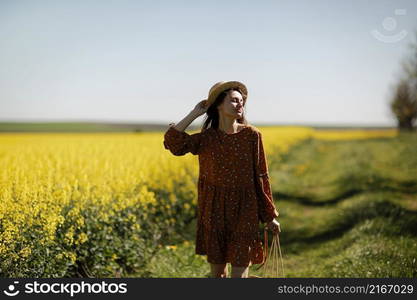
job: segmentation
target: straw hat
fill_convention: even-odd
[[[238,87],[245,94],[244,99],[245,99],[248,93],[247,90],[246,86],[242,83],[238,81],[220,81],[213,85],[209,91],[209,92],[206,104],[208,108],[213,102],[214,102],[220,93],[228,89]]]

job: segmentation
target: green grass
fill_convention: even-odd
[[[413,134],[403,134],[396,138],[343,141],[329,141],[307,140],[293,147],[289,154],[279,158],[280,163],[274,163],[270,170],[272,187],[276,204],[280,212],[279,220],[281,224],[280,242],[284,260],[285,277],[417,277],[417,154],[417,136]],[[179,235],[166,242],[178,245],[175,250],[161,246],[159,252],[150,260],[146,269],[133,275],[151,277],[209,277],[210,269],[205,256],[194,255],[194,231],[195,223],[191,223],[187,229]],[[250,275],[262,275],[253,268],[257,265],[251,267]],[[301,172],[297,171],[301,164],[306,168]],[[188,240],[189,244],[182,244],[183,240]]]
[[[99,123],[67,122],[49,122],[26,123],[0,122],[0,133],[9,132],[73,132],[93,132],[124,131],[128,131],[123,129],[112,127],[114,126]]]

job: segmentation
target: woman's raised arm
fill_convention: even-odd
[[[190,152],[195,155],[198,154],[201,146],[201,133],[189,134],[184,131],[196,118],[205,113],[207,109],[205,106],[206,100],[201,100],[195,107],[188,115],[179,122],[177,124],[173,123],[169,123],[169,129],[165,132],[163,144],[165,148],[171,151],[171,153],[177,156],[181,156],[186,154]]]

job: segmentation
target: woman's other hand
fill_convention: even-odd
[[[272,221],[267,224],[267,229],[271,230],[273,233],[274,234],[279,234],[281,232],[280,223],[275,219],[272,220]]]

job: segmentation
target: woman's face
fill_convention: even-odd
[[[219,114],[223,114],[224,116],[231,117],[237,119],[241,117],[243,113],[244,104],[242,95],[237,91],[230,90],[227,94],[223,102],[223,103],[218,106]]]

